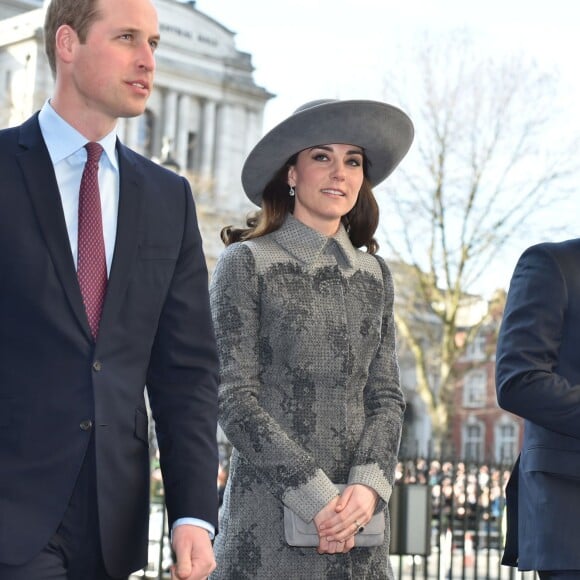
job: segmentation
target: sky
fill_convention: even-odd
[[[578,63],[580,52],[580,3],[575,0],[408,0],[397,2],[386,0],[197,0],[196,8],[215,19],[236,34],[237,49],[251,54],[256,83],[275,95],[266,106],[264,117],[264,131],[268,130],[306,101],[321,98],[362,98],[386,100],[385,85],[389,75],[385,63],[398,56],[400,49],[410,48],[427,32],[432,35],[460,29],[469,31],[491,55],[521,54],[535,59],[541,68],[559,74],[560,100],[557,105],[564,110],[569,130],[580,130],[580,74]],[[528,235],[513,243],[508,255],[489,274],[486,292],[495,287],[507,287],[517,257],[526,247],[544,239],[532,229]],[[580,200],[572,197],[564,209],[554,207],[554,215],[545,219],[562,220],[561,239],[575,236],[573,220],[580,216]]]
[[[574,0],[406,0],[399,2],[388,0],[280,0],[268,2],[264,0],[197,0],[196,8],[215,19],[236,34],[236,47],[251,54],[256,82],[277,96],[266,107],[264,130],[269,129],[302,103],[315,98],[384,98],[383,86],[385,71],[381,61],[394,50],[418,38],[425,31],[435,32],[466,28],[481,36],[491,52],[521,51],[530,54],[547,67],[558,66],[564,79],[580,95],[578,60],[580,53],[580,3]]]

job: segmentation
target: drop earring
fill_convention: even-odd
[[[289,191],[289,195],[290,197],[294,197],[295,195],[295,190],[294,186],[290,186]]]

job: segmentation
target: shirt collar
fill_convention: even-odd
[[[85,137],[62,118],[54,109],[51,105],[48,99],[43,106],[39,114],[39,125],[53,165],[55,165],[82,150],[88,141]],[[116,130],[114,130],[98,141],[102,146],[111,166],[118,172],[118,164],[116,152]]]
[[[353,268],[356,260],[356,251],[342,223],[340,224],[338,232],[333,236],[329,237],[309,227],[289,214],[281,227],[273,233],[273,238],[291,254],[304,263],[311,264],[329,247],[336,246],[339,250],[349,267]]]

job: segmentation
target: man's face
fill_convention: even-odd
[[[137,116],[143,112],[152,89],[155,65],[154,52],[158,44],[159,36],[157,13],[150,0],[98,0],[99,18],[90,25],[85,43],[81,44],[76,36],[68,68],[70,75],[64,89],[67,96],[67,103],[75,107],[77,115],[98,113],[111,120],[121,117]]]

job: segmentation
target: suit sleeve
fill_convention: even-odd
[[[496,380],[498,403],[504,409],[555,432],[580,439],[580,384],[572,384],[562,372],[561,350],[566,326],[569,322],[570,300],[579,296],[569,296],[570,288],[560,262],[549,245],[538,245],[527,250],[519,260],[512,278],[498,342],[496,361]]]
[[[152,350],[147,380],[147,385],[157,432],[166,499],[170,523],[181,517],[192,517],[206,521],[217,527],[217,475],[218,459],[216,435],[217,427],[217,387],[218,361],[209,303],[207,269],[191,191],[186,181],[181,179],[183,204],[175,210],[181,217],[183,230],[182,243],[172,280],[165,300]]]

